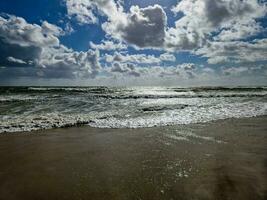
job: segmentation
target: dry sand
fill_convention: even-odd
[[[30,133],[0,134],[0,200],[51,200],[55,199],[62,200],[66,199],[73,200],[79,199],[106,200],[126,200],[131,199],[135,200],[172,199],[238,199],[242,200],[251,199],[267,199],[267,117],[260,117],[256,118],[222,120],[217,122],[191,125],[141,129],[98,129],[85,126],[81,127],[40,131]]]

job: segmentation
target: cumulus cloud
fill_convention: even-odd
[[[143,54],[124,54],[119,52],[115,52],[112,56],[111,54],[106,54],[105,56],[105,60],[110,63],[115,62],[128,62],[138,64],[147,64],[149,65],[154,64],[158,64],[165,61],[171,62],[175,62],[176,61],[176,57],[173,54],[167,53],[160,54],[159,56]]]
[[[66,23],[64,31],[64,35],[70,35],[75,32],[75,31],[69,22],[67,23]]]
[[[165,53],[160,55],[160,59],[163,61],[171,61],[172,62],[176,61],[176,57],[172,54],[169,53]]]
[[[266,16],[266,5],[257,0],[215,0],[182,0],[171,10],[175,13],[183,13],[184,16],[177,20],[174,27],[169,28],[166,34],[166,48],[174,50],[188,50],[195,49],[204,45],[214,33],[218,33],[219,35],[217,39],[231,40],[235,39],[244,38],[255,34],[259,32],[261,28],[256,19]]]
[[[179,67],[177,68],[187,71],[191,71],[196,69],[196,67],[194,63],[184,63],[176,66]]]
[[[224,68],[217,70],[208,67],[200,68],[193,63],[175,64],[177,52],[188,51],[198,56],[207,58],[208,64],[229,63],[250,63],[260,61],[267,61],[267,41],[262,33],[267,29],[260,20],[267,14],[265,1],[250,0],[180,0],[171,10],[177,17],[174,26],[167,27],[167,17],[163,7],[158,4],[141,8],[135,5],[125,9],[121,0],[64,0],[69,17],[74,19],[81,24],[96,24],[105,20],[104,24],[99,24],[106,34],[100,45],[90,41],[91,50],[78,52],[61,44],[59,38],[74,31],[69,22],[64,29],[45,21],[38,24],[30,24],[22,18],[13,16],[0,16],[0,61],[1,71],[12,70],[13,75],[22,74],[29,76],[36,75],[40,77],[69,78],[81,77],[86,78],[93,78],[102,71],[112,74],[137,78],[144,77],[151,77],[192,79],[201,76],[214,74],[218,71],[224,76],[239,74],[246,74],[254,70],[248,67]],[[167,52],[159,55],[153,51],[144,51],[140,54],[137,50],[143,50],[147,48],[161,50],[160,52]],[[107,65],[107,70],[101,67],[100,62]],[[168,67],[160,65],[167,62]],[[104,55],[102,51],[111,51]],[[100,15],[105,16],[98,20]],[[134,51],[129,46],[135,47]],[[260,37],[255,37],[260,34]]]
[[[141,8],[138,6],[131,6],[129,13],[125,13],[122,6],[118,5],[116,10],[114,4],[116,5],[114,1],[110,1],[112,5],[114,12],[106,9],[100,8],[103,12],[108,17],[108,21],[102,25],[103,30],[109,35],[114,38],[125,41],[125,42],[138,48],[161,48],[164,42],[167,19],[166,14],[162,7],[158,5],[149,6],[145,8]]]
[[[246,21],[244,24],[238,23],[233,26],[229,28],[224,29],[216,36],[213,38],[217,41],[231,41],[245,39],[249,37],[254,36],[264,31],[264,29],[260,24],[259,22],[255,22],[255,20],[249,20],[251,21]]]
[[[195,53],[202,56],[207,57],[210,64],[214,64],[228,62],[238,63],[243,62],[247,62],[266,61],[267,59],[267,39],[256,39],[251,42],[236,41],[220,42],[216,42],[218,41],[208,43],[207,45],[202,48],[198,49]]]
[[[97,23],[96,13],[107,17],[107,21],[102,24],[102,28],[108,36],[124,42],[137,48],[155,48],[164,49],[170,51],[190,51],[194,53],[200,48],[205,48],[210,45],[213,41],[220,42],[228,42],[238,41],[261,33],[264,29],[258,20],[266,15],[267,11],[266,5],[263,1],[253,0],[184,0],[178,1],[177,5],[172,8],[173,14],[183,14],[176,21],[174,27],[167,27],[167,17],[163,8],[159,5],[155,5],[142,8],[138,6],[131,6],[128,12],[125,11],[122,1],[108,0],[99,0],[95,1],[89,0],[65,0],[69,15],[79,19],[80,23]],[[118,44],[113,44],[108,41],[98,45],[91,43],[91,48],[102,50],[112,50],[125,48]],[[220,62],[229,60],[230,59],[223,55],[212,58],[208,55],[210,63]],[[207,52],[202,54],[207,57]],[[261,56],[256,57],[261,59]]]
[[[136,67],[134,64],[128,63],[123,63],[115,62],[114,64],[113,62],[111,69],[110,67],[109,72],[117,74],[126,75],[137,77],[140,77],[142,73],[142,71],[140,67]]]
[[[248,71],[250,69],[247,67],[231,67],[229,68],[222,68],[222,71],[223,75],[229,76],[232,75],[239,75],[243,73]]]
[[[68,16],[71,17],[75,18],[79,23],[84,24],[93,24],[98,23],[98,19],[95,13],[98,12],[102,15],[104,15],[108,16],[109,20],[109,21],[113,21],[114,24],[116,20],[119,23],[123,23],[122,20],[125,20],[125,13],[123,13],[123,8],[121,5],[120,1],[117,1],[117,3],[113,0],[65,0]]]
[[[145,83],[150,83],[154,84],[159,83],[160,85],[165,84],[175,84],[179,83],[196,85],[203,84],[229,85],[238,83],[234,80],[239,80],[238,84],[239,83],[246,84],[250,81],[257,84],[257,78],[263,80],[266,75],[265,65],[243,66],[226,66],[213,68],[205,66],[198,66],[193,63],[184,63],[174,66],[162,67],[164,66],[155,66],[143,67],[129,63],[114,62],[111,67],[106,67],[105,69],[109,76],[113,77],[115,79],[123,82],[136,81],[138,81],[134,83],[141,83],[141,85]]]
[[[196,71],[197,69],[195,64],[191,63],[184,63],[176,66],[166,67],[162,67],[158,66],[155,73],[158,74],[159,77],[173,77],[171,76],[178,77],[184,79],[191,79],[196,77],[197,75]]]
[[[23,18],[12,16],[7,16],[5,17],[0,17],[0,65],[7,68],[12,67],[22,67],[31,68],[31,73],[27,70],[19,70],[16,72],[23,72],[23,76],[32,76],[32,75],[51,78],[56,78],[93,77],[97,74],[100,69],[99,58],[99,52],[97,51],[90,50],[86,52],[77,52],[62,45],[60,43],[58,38],[63,32],[61,28],[49,23],[45,21],[40,25],[27,23]]]
[[[22,47],[37,46],[43,47],[46,46],[56,46],[60,44],[59,40],[57,36],[59,35],[62,30],[62,29],[45,21],[43,22],[41,26],[34,24],[30,24],[26,22],[23,18],[19,17],[11,16],[7,16],[7,19],[0,16],[0,35],[1,37],[3,42],[15,45],[24,46]]]
[[[62,77],[63,78],[93,78],[97,75],[101,68],[99,61],[99,51],[88,50],[87,52],[80,51],[82,52],[77,52],[62,46],[57,49],[51,49],[44,53],[38,64],[40,65],[38,71],[40,76],[56,78]]]
[[[153,55],[139,54],[124,54],[117,52],[116,52],[112,55],[106,54],[106,61],[110,63],[115,62],[128,62],[138,64],[151,64],[160,63],[161,61],[161,59]]]
[[[72,17],[73,17],[80,23],[85,24],[83,23],[89,24],[93,24],[98,22],[98,20],[96,16],[95,16],[93,12],[94,8],[94,5],[92,1],[84,0],[66,0],[67,11],[69,16]]]
[[[91,48],[94,49],[102,50],[106,51],[121,50],[127,49],[127,46],[125,44],[119,43],[115,43],[112,41],[104,41],[100,44],[96,44],[92,42],[89,43]]]
[[[150,79],[157,78],[157,79],[162,78],[178,78],[186,80],[188,80],[196,77],[200,74],[197,74],[197,68],[195,64],[191,63],[186,63],[180,64],[176,66],[170,66],[166,67],[158,65],[159,66],[155,66],[141,67],[140,65],[136,65],[131,63],[114,62],[111,66],[106,68],[106,72],[107,72],[111,75],[121,76],[128,77],[126,76],[131,76]],[[205,68],[199,72],[207,74],[212,72],[210,71],[212,70],[209,71]]]
[[[99,0],[95,1],[81,0],[77,1],[71,0],[66,0],[66,5],[68,12],[69,16],[73,16],[81,23],[96,23],[97,19],[93,12],[98,11],[103,15],[107,16],[108,20],[101,26],[106,33],[114,38],[124,41],[139,48],[161,48],[164,42],[166,25],[167,25],[167,17],[165,12],[161,6],[157,5],[149,6],[145,8],[141,8],[138,6],[131,6],[130,11],[127,13],[125,12],[123,7],[119,1],[115,2],[114,0]]]
[[[0,16],[0,65],[5,66],[27,66],[26,63],[33,62],[40,58],[43,48],[48,48],[52,46],[56,46],[59,45],[59,41],[56,35],[59,33],[57,29],[55,33],[51,30],[46,28],[44,30],[41,26],[34,24],[28,24],[23,18],[12,16],[6,16],[6,18]],[[10,57],[14,58],[18,60],[23,60],[23,62],[14,62]],[[44,26],[46,27],[48,23],[44,22]]]
[[[182,63],[184,64],[177,65],[177,70],[179,71],[180,75],[186,78],[187,78],[191,79],[196,77],[197,75],[196,69],[197,69],[195,64],[193,63]]]
[[[150,73],[152,72],[157,75],[157,76],[162,78],[167,77],[177,77],[185,79],[190,79],[195,77],[196,75],[196,68],[195,64],[191,63],[184,63],[176,66],[163,67],[161,66],[151,67],[150,69]]]
[[[104,26],[104,30],[112,30],[117,35],[118,35],[127,42],[135,45],[138,47],[162,47],[164,42],[165,34],[165,29],[167,22],[167,18],[165,13],[162,7],[158,5],[150,6],[144,8],[140,8],[137,6],[131,6],[130,12],[127,16],[127,24],[122,27],[119,26],[114,28],[112,23],[109,23]]]
[[[256,74],[266,76],[266,74],[262,74],[262,73],[264,70],[265,66],[263,65],[259,65],[257,66],[238,66],[232,67],[234,66],[222,67],[220,69],[220,73],[225,76],[235,77],[242,76],[255,76]]]

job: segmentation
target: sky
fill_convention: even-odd
[[[83,85],[130,86],[182,86],[267,85],[267,0],[261,0],[52,0],[0,0],[0,85]]]

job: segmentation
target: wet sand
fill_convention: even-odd
[[[123,200],[185,199],[258,199],[267,199],[267,116],[247,119],[232,119],[203,124],[141,129],[98,129],[85,126],[81,127],[49,130],[26,133],[4,134],[0,135],[0,200],[51,200],[55,199],[62,200],[90,199],[95,200]]]

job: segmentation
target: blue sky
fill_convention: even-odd
[[[0,5],[0,85],[179,85],[266,85],[267,65],[266,1],[250,0],[146,0],[53,0],[22,0],[1,0]]]

